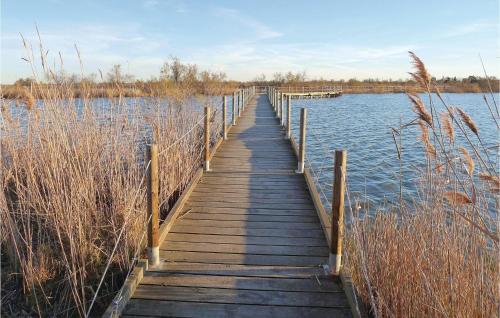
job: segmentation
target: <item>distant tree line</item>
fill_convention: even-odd
[[[247,82],[229,81],[225,72],[214,72],[207,70],[200,70],[196,64],[183,63],[178,57],[171,56],[164,63],[159,71],[159,77],[153,77],[148,80],[137,80],[133,75],[125,73],[120,64],[113,65],[104,75],[100,70],[99,75],[95,73],[82,77],[75,74],[61,73],[51,77],[52,84],[83,85],[89,85],[99,88],[113,87],[117,88],[132,87],[136,89],[134,95],[168,95],[172,93],[177,94],[198,94],[216,95],[227,94],[238,87],[248,85],[269,85],[294,87],[299,86],[333,86],[342,85],[346,87],[363,87],[402,86],[407,87],[417,84],[410,79],[387,79],[371,78],[359,80],[355,78],[334,80],[321,79],[308,79],[306,72],[275,72],[269,80],[264,73]],[[490,85],[495,92],[500,91],[500,82],[494,75],[488,78],[471,75],[463,78],[451,77],[432,78],[434,82],[449,91],[478,92],[488,90]],[[31,78],[19,78],[13,86],[29,87],[33,81]]]

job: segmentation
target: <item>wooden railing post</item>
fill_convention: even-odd
[[[290,139],[291,137],[291,94],[287,95],[287,128],[286,135],[287,139]]]
[[[276,98],[276,110],[277,118],[280,118],[280,112],[279,97],[280,93],[281,92],[277,91]]]
[[[157,266],[159,263],[159,241],[158,237],[159,221],[159,205],[158,194],[159,190],[158,173],[158,146],[155,144],[151,144],[147,146],[146,156],[148,165],[147,178],[147,193],[148,215],[148,262],[149,266]]]
[[[347,152],[344,150],[335,150],[334,171],[334,182],[333,187],[332,210],[331,233],[331,238],[329,263],[332,274],[339,275],[341,267],[342,249],[342,242],[344,234],[344,207],[345,185],[346,168]]]
[[[204,141],[205,145],[204,162],[204,170],[208,172],[209,171],[210,171],[210,123],[210,107],[206,106],[208,107],[205,107],[204,130]]]
[[[236,92],[233,92],[232,101],[232,122],[233,126],[236,125],[236,113]]]
[[[284,104],[284,94],[282,91],[280,94],[280,102],[281,112],[280,110],[281,116],[281,126],[284,127],[285,125],[285,121]]]
[[[241,90],[239,90],[238,93],[238,117],[242,116],[241,115]]]
[[[275,93],[275,89],[273,86],[272,93],[272,104],[274,108],[275,113],[276,112]]]
[[[278,91],[277,98],[277,110],[278,118],[281,118],[282,117],[281,106],[281,91]],[[280,122],[281,124],[281,121]]]
[[[273,100],[274,96],[273,93],[273,89],[271,86],[270,91],[270,100],[271,106],[274,106],[274,98]]]
[[[245,90],[244,88],[241,92],[242,100],[242,112],[244,111],[245,107],[246,99],[245,94]]]
[[[227,140],[227,123],[226,125],[227,119],[227,102],[225,94],[222,99],[223,99],[223,139],[226,140]]]
[[[307,110],[306,108],[301,108],[300,125],[300,137],[299,152],[298,165],[298,169],[295,171],[298,173],[304,173],[305,159],[306,128]]]

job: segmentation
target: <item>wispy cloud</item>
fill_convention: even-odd
[[[144,8],[149,9],[155,7],[159,5],[159,1],[157,0],[148,0],[144,1],[142,5],[143,5]]]
[[[227,18],[233,21],[251,29],[255,34],[258,39],[266,39],[279,37],[283,35],[282,33],[274,30],[270,27],[263,23],[249,16],[244,15],[240,11],[232,9],[226,8],[218,8],[214,11],[216,15]]]
[[[269,76],[276,72],[283,72],[292,71],[296,72],[305,70],[312,77],[338,78],[348,76],[354,72],[361,76],[371,74],[373,77],[374,69],[380,67],[383,63],[397,66],[397,61],[406,63],[408,50],[414,50],[418,47],[412,44],[404,45],[375,47],[338,45],[319,43],[291,43],[287,44],[269,43],[262,45],[257,42],[242,42],[225,45],[220,45],[204,48],[189,56],[190,62],[199,64],[202,68],[213,69],[227,72],[229,76],[244,79],[252,78],[254,70],[258,70]],[[404,68],[398,76],[405,76]]]
[[[156,0],[143,0],[142,5],[143,8],[147,10],[159,9],[160,6],[164,9],[170,10],[180,14],[188,13],[189,11],[185,1],[181,0],[170,0],[166,1]]]
[[[494,28],[498,27],[498,25],[494,23],[484,22],[473,22],[475,23],[471,23],[460,25],[455,26],[450,30],[443,35],[446,37],[454,37],[477,33],[485,31],[494,29]]]
[[[140,24],[128,23],[124,25],[116,24],[86,24],[76,25],[70,33],[59,29],[48,29],[40,28],[41,39],[45,50],[49,50],[48,61],[58,61],[58,53],[60,52],[63,58],[65,67],[70,72],[79,72],[79,65],[75,48],[76,44],[81,55],[86,72],[95,72],[99,69],[106,70],[114,64],[121,64],[126,65],[130,72],[140,77],[147,77],[157,74],[164,56],[168,56],[167,51],[168,41],[164,35],[150,32],[145,32]],[[16,67],[20,68],[25,63],[20,59],[27,55],[23,48],[20,35],[13,33],[1,33],[3,59],[7,58],[11,61],[18,61]],[[23,32],[24,38],[31,43],[36,57],[38,56],[38,37],[34,31]],[[2,80],[15,80],[14,79],[2,78]],[[21,74],[29,77],[32,74]],[[14,68],[10,64],[8,68]]]

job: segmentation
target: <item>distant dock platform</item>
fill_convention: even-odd
[[[302,86],[304,87],[281,87],[277,90],[286,96],[291,96],[291,98],[298,99],[302,98],[302,99],[325,98],[333,98],[341,96],[343,93],[342,87],[332,86],[308,87]]]

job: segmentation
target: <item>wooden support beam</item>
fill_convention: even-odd
[[[281,111],[280,109],[281,117],[281,126],[284,127],[285,125],[285,121],[284,104],[284,94],[282,91],[280,94],[280,103]]]
[[[299,148],[299,152],[298,169],[295,171],[298,173],[304,173],[305,159],[306,136],[306,127],[307,113],[307,109],[305,108],[301,108],[300,125],[300,133]]]
[[[225,94],[222,98],[223,106],[223,139],[226,140],[227,140],[227,103],[226,97]]]
[[[238,117],[242,116],[241,115],[241,107],[242,109],[241,102],[241,91],[242,90],[238,91]]]
[[[204,114],[205,114],[204,123],[204,136],[205,150],[204,155],[205,153],[204,170],[206,171],[210,171],[210,117],[211,111],[210,107],[206,106]]]
[[[237,93],[233,92],[232,101],[232,124],[233,126],[236,125],[236,94]]]
[[[291,96],[289,95],[287,95],[287,130],[286,135],[287,139],[290,139],[291,137],[291,100]]]
[[[147,145],[147,149],[146,153],[148,166],[147,171],[147,193],[148,215],[148,258],[149,266],[155,266],[159,265],[159,242],[158,238],[159,218],[159,205],[158,194],[159,190],[158,173],[158,146],[155,144]]]
[[[344,234],[344,207],[345,185],[346,164],[347,158],[347,152],[344,150],[335,150],[334,171],[334,182],[333,187],[332,210],[331,235],[330,254],[329,261],[332,274],[339,275],[341,267],[342,249],[342,242]]]

